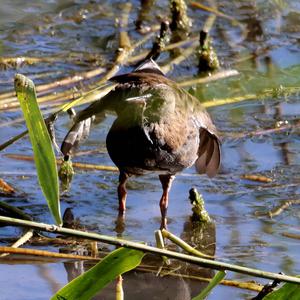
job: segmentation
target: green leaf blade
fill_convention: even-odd
[[[62,299],[73,300],[85,300],[90,299],[106,286],[109,283],[118,276],[133,269],[139,265],[142,259],[145,254],[141,251],[123,248],[119,248],[108,255],[100,262],[93,267],[88,271],[73,280],[56,293],[50,300],[58,300]]]
[[[282,287],[277,290],[274,291],[264,297],[263,300],[299,300],[300,298],[300,284],[290,283],[285,283]],[[299,277],[300,277],[300,276],[296,276]]]
[[[59,199],[59,188],[58,175],[55,156],[50,137],[45,123],[37,102],[35,87],[32,81],[21,74],[17,74],[15,77],[15,90],[24,116],[33,150],[35,163],[37,171],[38,180],[49,207],[51,213],[57,225],[62,224]]]
[[[200,294],[193,298],[192,300],[203,300],[209,295],[213,288],[219,284],[224,278],[226,276],[226,272],[224,271],[219,271],[212,279],[206,287],[206,288],[202,290]]]

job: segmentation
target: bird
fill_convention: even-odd
[[[82,130],[94,118],[101,117],[107,111],[116,112],[116,117],[106,137],[106,145],[109,156],[119,170],[119,182],[117,190],[119,205],[119,216],[125,216],[127,192],[126,184],[129,177],[142,175],[150,172],[157,173],[162,186],[162,195],[160,199],[161,222],[160,229],[167,228],[167,211],[171,186],[176,174],[193,165],[199,174],[205,173],[210,177],[215,176],[219,170],[221,155],[221,144],[216,127],[211,118],[199,100],[180,87],[176,82],[166,77],[156,62],[152,59],[148,59],[130,73],[115,76],[110,79],[116,85],[107,95],[91,104],[74,117],[74,124],[67,134],[61,146],[61,150],[64,156],[68,158],[73,154],[74,148],[78,145],[83,134]]]

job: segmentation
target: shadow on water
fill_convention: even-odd
[[[300,198],[300,133],[299,128],[300,108],[299,93],[288,94],[281,90],[280,86],[300,86],[300,68],[299,29],[300,11],[299,0],[284,1],[218,1],[220,10],[238,20],[242,26],[237,26],[219,16],[210,33],[222,67],[238,69],[240,76],[189,88],[190,92],[202,100],[229,98],[254,94],[252,99],[234,104],[211,107],[209,111],[220,130],[223,142],[222,149],[222,167],[219,175],[213,179],[196,175],[192,167],[176,177],[170,195],[170,205],[168,211],[168,230],[202,251],[232,263],[275,272],[283,271],[289,274],[300,274],[299,241],[292,236],[300,236],[299,205],[293,205],[282,211],[280,215],[270,218],[267,213],[285,201]],[[1,2],[0,19],[0,56],[9,57],[26,56],[51,59],[37,64],[18,64],[4,67],[0,75],[0,93],[12,90],[12,79],[17,71],[33,79],[36,84],[43,84],[92,69],[100,65],[104,67],[113,60],[114,52],[118,46],[115,19],[120,14],[121,1],[58,1],[31,1],[25,5],[23,1],[5,1]],[[78,169],[69,192],[61,198],[62,211],[70,207],[81,225],[87,230],[155,244],[154,231],[159,228],[161,187],[157,175],[151,174],[141,177],[130,178],[126,222],[116,223],[118,205],[116,191],[118,176],[115,172],[83,171]],[[33,300],[38,299],[49,299],[58,288],[91,266],[81,262],[69,262],[38,261],[12,258],[1,259],[0,276],[1,299]],[[29,161],[10,159],[7,154],[32,155],[31,147],[28,138],[24,138],[0,153],[0,176],[17,190],[14,196],[0,195],[2,201],[21,209],[35,220],[47,223],[53,223],[38,185],[34,165]],[[151,272],[133,271],[124,276],[125,298],[132,299],[189,299],[200,291],[207,283],[172,276],[155,277],[161,262],[149,255],[145,263],[154,265],[156,270]],[[93,128],[90,138],[79,150],[84,154],[73,159],[78,162],[107,165],[112,165],[105,148],[105,138],[115,116],[106,115],[105,120]],[[140,1],[133,1],[129,30],[131,39],[137,41],[144,37],[135,30],[136,26],[150,27],[157,19],[156,11],[166,11],[167,1],[156,1],[154,11],[140,12]],[[188,199],[188,192],[191,187],[196,187],[204,197],[207,209],[215,224],[205,229],[193,226],[190,221],[191,209]],[[24,123],[14,121],[22,117],[19,110],[4,111],[0,111],[0,143],[24,130]],[[172,69],[168,75],[175,80],[197,74],[197,58],[191,55],[186,61]],[[254,293],[218,285],[209,299],[247,299]],[[180,263],[176,272],[206,277],[213,276],[214,271]],[[11,227],[0,227],[0,245],[11,243],[23,232]],[[202,28],[208,12],[189,8],[188,12],[193,21],[194,28]],[[62,116],[56,123],[57,141],[61,141],[71,124],[67,116]],[[115,288],[113,283],[96,299],[114,299]],[[272,182],[261,182],[245,179],[244,174],[256,174],[270,178]],[[253,280],[248,276],[229,273],[228,278],[239,280]],[[40,248],[57,251],[57,246],[43,244]],[[266,89],[272,89],[272,96],[265,97],[261,93]],[[147,18],[140,24],[132,23],[144,14]],[[75,95],[83,87],[79,84],[74,90]],[[141,48],[151,48],[151,40]],[[169,57],[164,53],[159,64]],[[273,128],[284,129],[275,132]],[[125,65],[125,71],[131,68]]]

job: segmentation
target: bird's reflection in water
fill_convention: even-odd
[[[163,269],[160,273],[158,272],[163,263],[161,258],[153,255],[147,254],[143,260],[141,266],[142,270],[134,270],[123,275],[123,288],[126,299],[136,300],[134,299],[153,300],[157,299],[164,300],[170,299],[179,300],[188,300],[200,293],[208,283],[197,280],[188,278],[189,275],[208,278],[212,278],[214,274],[213,270],[205,268],[179,261],[172,260],[168,269]],[[216,240],[214,223],[210,222],[205,224],[198,222],[193,222],[190,216],[185,223],[181,237],[184,241],[188,243],[193,247],[206,254],[211,255],[215,255],[215,246]],[[93,266],[90,261],[86,262],[65,262],[64,264],[68,278],[69,282]],[[116,280],[106,287],[96,296],[92,299],[99,300],[106,300],[115,299],[116,295]],[[120,230],[119,235],[123,232],[125,223],[123,218],[118,217],[116,224]],[[85,250],[81,249],[72,254],[86,255]],[[179,248],[174,249],[174,244],[172,250],[183,251]],[[144,267],[146,265],[152,268]]]
[[[122,235],[125,229],[126,224],[125,223],[125,215],[123,214],[118,214],[118,215],[115,222],[115,232],[117,233],[117,237],[122,238]]]
[[[81,275],[81,274],[85,272],[85,270],[84,261],[72,261],[68,262],[64,262],[64,266],[67,273],[67,278],[68,282],[69,282]],[[77,254],[78,256],[80,252],[76,251],[76,253],[73,252],[72,254]]]
[[[187,264],[184,263],[176,264],[174,275],[167,275],[163,276],[159,275],[155,272],[133,271],[127,273],[123,275],[123,288],[126,299],[136,300],[141,299],[148,300],[156,300],[154,299],[167,300],[171,299],[178,300],[189,300],[203,290],[207,284],[207,283],[196,280],[190,280],[177,275],[180,273],[185,273],[185,270],[192,271],[194,275],[201,277],[213,277],[213,271],[209,269],[206,269],[194,266],[190,268]],[[84,268],[86,272],[92,266],[90,263],[66,262],[64,265],[68,275],[68,281],[70,281],[83,273]],[[107,286],[96,296],[92,299],[99,300],[106,300],[115,299],[116,295],[116,281],[114,281]],[[149,263],[149,256],[144,263]],[[155,271],[159,270],[159,262]]]

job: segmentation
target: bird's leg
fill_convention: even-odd
[[[118,191],[119,209],[119,216],[120,216],[124,215],[126,208],[126,198],[127,196],[126,183],[129,176],[125,172],[121,171],[120,170],[119,180]]]
[[[162,185],[163,191],[163,193],[160,200],[161,220],[161,224],[160,228],[162,229],[166,229],[167,225],[167,217],[166,219],[168,204],[168,197],[172,182],[175,178],[175,176],[173,175],[168,174],[166,175],[159,175],[159,178]]]

